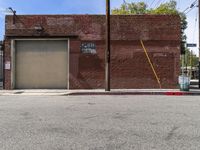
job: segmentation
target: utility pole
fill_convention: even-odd
[[[190,79],[192,79],[192,75],[193,63],[193,50],[191,50],[190,57]]]
[[[110,0],[106,0],[106,42],[105,57],[105,91],[110,91],[110,47],[111,49],[110,42]]]
[[[200,87],[200,0],[198,0],[198,8],[199,20],[198,18],[199,22],[199,89]]]

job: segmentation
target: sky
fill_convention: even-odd
[[[11,7],[18,12],[16,13],[19,14],[105,14],[105,1],[107,0],[0,0],[0,40],[3,40],[5,22],[4,24],[4,22],[5,12],[6,8]],[[187,15],[188,27],[186,31],[187,37],[187,43],[197,43],[198,45],[198,21],[195,21],[197,17],[198,9],[197,7],[190,11]],[[177,8],[181,11],[183,11],[195,1],[196,0],[177,0],[178,6],[177,4]],[[162,2],[166,2],[170,0],[143,0],[145,2],[150,6],[152,7],[156,7]],[[111,8],[116,8],[120,6],[123,2],[123,0],[111,0]],[[193,52],[198,55],[198,48],[192,48]],[[142,0],[125,0],[128,2],[137,2],[142,1]]]

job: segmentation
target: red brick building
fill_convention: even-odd
[[[72,89],[95,89],[104,88],[104,66],[105,36],[105,16],[99,15],[19,15],[14,18],[11,16],[6,16],[5,46],[4,53],[4,89],[52,89],[57,89],[61,88]],[[159,88],[157,82],[140,43],[142,39],[160,80],[163,88],[176,88],[179,72],[180,50],[180,18],[175,15],[132,15],[120,16],[116,15],[111,17],[111,37],[112,41],[111,52],[111,88],[122,88],[126,89],[143,88]]]

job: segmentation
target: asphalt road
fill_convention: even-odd
[[[5,97],[1,96],[0,99],[0,150],[200,150],[200,97],[176,97],[154,96],[76,96],[72,97],[68,96],[43,96],[9,96]]]

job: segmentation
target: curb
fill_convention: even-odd
[[[153,90],[155,91],[142,90],[136,91],[138,90],[126,91],[122,91],[124,90],[105,92],[107,91],[92,91],[88,90],[90,91],[60,91],[62,92],[54,91],[46,91],[42,92],[34,91],[14,91],[10,92],[6,91],[0,93],[0,96],[82,96],[99,95],[114,95],[118,96],[123,95],[148,95],[173,96],[200,96],[200,91],[190,91],[168,90]]]
[[[66,94],[69,96],[80,96],[95,95],[156,95],[171,96],[200,96],[200,92],[77,92],[73,93]]]

